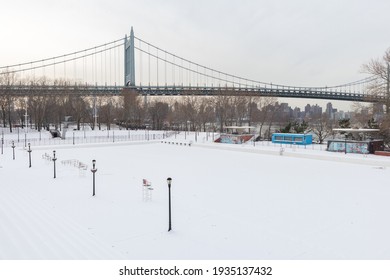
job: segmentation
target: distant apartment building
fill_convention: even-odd
[[[305,107],[305,117],[314,118],[318,118],[322,116],[322,107],[316,104],[317,105],[313,105],[307,104]]]

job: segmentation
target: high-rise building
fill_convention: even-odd
[[[326,106],[326,114],[329,119],[334,119],[333,108],[332,103],[330,102],[328,102]]]

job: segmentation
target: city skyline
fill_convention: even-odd
[[[328,119],[332,120],[336,120],[346,118],[350,118],[354,112],[347,110],[345,111],[334,106],[333,102],[328,102],[324,108],[317,103],[313,104],[308,103],[302,108],[290,104],[286,102],[277,102],[274,106],[280,106],[281,109],[279,113],[280,115],[284,115],[287,119],[296,119],[315,118],[319,118],[325,114]]]

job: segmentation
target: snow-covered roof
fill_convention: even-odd
[[[358,128],[359,129],[351,128],[334,128],[333,131],[337,131],[350,132],[377,132],[380,130],[378,129],[374,129]]]
[[[225,126],[225,128],[236,129],[254,129],[257,127],[251,126]]]

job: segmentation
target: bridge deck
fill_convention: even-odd
[[[385,100],[384,96],[372,96],[355,92],[346,92],[334,91],[323,88],[308,88],[286,87],[273,88],[243,87],[239,88],[225,87],[210,87],[152,86],[131,86],[127,87],[119,86],[68,86],[49,85],[45,86],[33,85],[28,86],[24,85],[16,85],[14,86],[0,86],[0,95],[26,96],[37,95],[60,95],[75,94],[83,96],[88,95],[107,95],[118,96],[128,92],[135,92],[141,95],[154,96],[188,96],[192,95],[199,96],[216,96],[220,95],[243,96],[264,96],[294,98],[314,99],[335,100],[367,102],[376,102]]]

